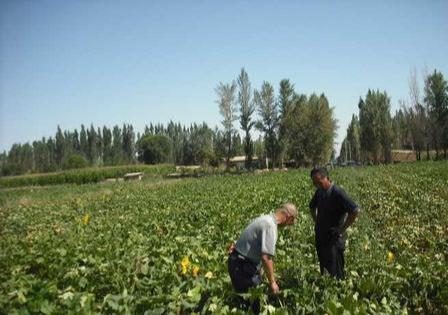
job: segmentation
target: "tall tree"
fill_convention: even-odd
[[[114,165],[122,164],[123,162],[123,158],[122,147],[123,147],[122,143],[123,143],[121,130],[119,126],[115,125],[113,128],[113,134],[112,155],[112,160]]]
[[[371,157],[375,163],[378,163],[382,154],[382,160],[387,163],[391,162],[392,127],[392,122],[390,114],[390,99],[385,91],[383,92],[368,90],[365,101],[364,102],[361,98],[359,104],[360,125],[361,133],[360,131],[361,148],[364,160],[369,160]]]
[[[231,155],[232,134],[234,133],[234,129],[233,124],[237,120],[237,116],[236,111],[237,111],[235,99],[236,85],[234,81],[230,84],[224,84],[220,82],[218,86],[215,91],[216,91],[218,98],[217,102],[219,105],[220,113],[223,117],[222,124],[223,125],[226,138],[227,149],[226,154],[226,164],[228,168],[229,162]]]
[[[113,162],[112,141],[112,133],[110,129],[105,126],[103,126],[103,160],[105,165],[111,165]]]
[[[294,85],[287,79],[280,80],[279,103],[279,139],[281,162],[282,168],[284,161],[286,152],[288,151],[289,141],[290,143],[289,134],[287,128],[287,124],[288,118],[291,114],[293,107],[293,102],[295,95],[294,89]]]
[[[243,142],[239,133],[234,133],[232,137],[232,149],[231,147],[232,156],[240,156],[244,154],[245,155]]]
[[[283,116],[282,123],[283,127],[281,128],[286,132],[286,136],[289,140],[287,153],[290,158],[295,161],[296,166],[308,164],[305,160],[305,144],[307,140],[305,137],[306,125],[306,121],[304,118],[303,112],[307,110],[308,100],[306,95],[300,94],[302,95],[294,95],[293,99],[292,104],[291,112],[287,115]]]
[[[74,135],[73,133],[67,130],[66,129],[63,133],[64,137],[64,155],[63,162],[72,154],[75,152]]]
[[[36,171],[41,172],[48,172],[50,169],[50,153],[47,146],[45,138],[44,138],[40,141],[34,141],[33,144],[34,159]]]
[[[444,78],[442,73],[434,70],[433,74],[426,77],[425,82],[425,95],[424,100],[427,105],[429,113],[429,118],[432,126],[431,133],[433,145],[436,151],[436,158],[439,158],[439,149],[443,148],[445,160],[447,158],[448,140],[448,87],[447,82]]]
[[[135,134],[133,128],[133,126],[129,124],[129,125],[124,124],[123,126],[122,133],[122,140],[123,152],[126,163],[134,163],[135,161]]]
[[[226,157],[226,151],[227,153],[225,137],[222,131],[215,127],[214,131],[213,132],[213,149],[215,156],[218,161],[221,160]]]
[[[243,67],[237,81],[239,91],[238,92],[238,101],[240,105],[240,123],[241,127],[245,134],[244,139],[245,166],[248,169],[250,169],[252,165],[252,161],[254,150],[250,132],[254,125],[255,125],[255,121],[253,121],[252,116],[255,110],[255,106],[252,100],[252,93],[251,86],[248,75]]]
[[[290,112],[283,121],[287,136],[289,140],[288,147],[289,154],[295,161],[296,166],[300,166],[321,165],[332,161],[334,139],[336,134],[337,122],[334,116],[333,110],[324,94],[318,95],[312,94],[308,99],[306,95],[295,95],[292,101]]]
[[[59,168],[61,167],[65,154],[65,139],[61,129],[59,125],[58,124],[57,131],[55,138],[55,156],[56,162]]]
[[[77,129],[75,129],[73,135],[73,151],[78,154],[82,153],[81,152],[81,148],[79,136]]]
[[[408,81],[409,89],[410,105],[410,109],[405,106],[404,110],[411,136],[412,140],[413,149],[415,150],[418,161],[421,159],[421,152],[426,146],[427,141],[429,137],[429,129],[427,115],[420,96],[420,90],[417,78],[416,70],[414,68],[410,74]],[[429,159],[429,147],[427,147],[427,159]]]
[[[326,97],[323,93],[319,96],[312,94],[308,100],[308,105],[303,114],[303,118],[307,121],[303,125],[307,126],[304,132],[306,141],[304,145],[306,149],[305,154],[307,161],[315,165],[327,163],[331,160],[331,156],[333,149],[335,135],[337,126],[336,121],[333,116],[333,110],[330,106]]]
[[[97,148],[97,135],[95,129],[91,123],[90,131],[89,129],[87,132],[87,140],[88,146],[87,157],[90,164],[95,165],[97,164],[98,151]]]
[[[361,160],[361,156],[360,131],[360,127],[358,119],[356,115],[353,115],[352,118],[351,122],[347,130],[347,142],[349,149],[349,158],[350,160],[359,161]]]
[[[80,136],[80,150],[82,155],[86,158],[88,157],[89,146],[87,140],[87,134],[85,128],[85,127],[82,123],[81,127]]]
[[[56,147],[55,140],[51,137],[49,137],[47,141],[47,145],[49,153],[50,166],[50,170],[53,171],[59,168],[56,162]]]
[[[277,136],[279,123],[278,109],[278,105],[275,100],[274,89],[272,85],[265,81],[263,83],[260,91],[255,90],[254,95],[254,100],[257,107],[259,115],[262,119],[257,122],[257,128],[264,133],[264,138],[268,157],[272,159],[271,165],[274,169],[278,158],[278,140]]]
[[[409,128],[408,124],[408,120],[405,114],[405,103],[402,99],[399,102],[401,108],[398,110],[396,112],[392,119],[393,139],[393,147],[397,149],[412,149],[411,137]]]
[[[6,151],[4,151],[4,152],[0,154],[0,176],[7,176],[8,174],[8,156]]]
[[[103,155],[103,136],[102,136],[100,127],[98,127],[97,130],[97,140],[96,145],[97,153],[97,157],[99,165],[103,165],[104,164]]]

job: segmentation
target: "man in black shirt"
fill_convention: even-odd
[[[344,264],[345,237],[344,233],[348,227],[352,225],[359,213],[359,208],[347,195],[343,190],[330,181],[326,169],[322,168],[314,168],[311,172],[311,178],[314,185],[317,189],[309,205],[311,214],[315,224],[315,243],[319,261],[321,273],[326,270],[333,276],[338,279],[345,279]]]

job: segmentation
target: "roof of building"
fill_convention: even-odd
[[[230,160],[228,161],[235,163],[240,162],[244,162],[246,161],[246,157],[244,156],[237,156],[230,158]],[[258,157],[257,156],[253,156],[252,159],[254,161],[258,160]]]

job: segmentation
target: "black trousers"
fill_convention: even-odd
[[[340,237],[339,238],[330,240],[327,242],[323,242],[316,239],[316,249],[319,261],[321,274],[323,274],[325,270],[331,275],[337,279],[345,279],[345,274],[344,267],[345,263],[344,256],[345,246],[345,242],[344,238]]]
[[[233,251],[233,253],[229,255],[228,260],[228,271],[234,288],[236,292],[241,293],[246,293],[250,287],[255,287],[261,283],[260,266],[250,261],[246,258],[238,253],[237,251]]]
[[[262,281],[260,270],[261,266],[254,263],[245,258],[236,251],[234,250],[228,257],[228,270],[231,280],[233,287],[237,293],[248,293],[249,288],[258,286]],[[240,298],[238,302],[242,308],[246,309],[251,308],[254,314],[258,314],[260,311],[260,304],[259,300],[255,301],[252,303],[244,299]]]

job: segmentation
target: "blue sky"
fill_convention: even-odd
[[[120,1],[101,0],[59,1],[1,0],[0,5],[0,150],[8,150],[14,142],[22,143],[54,135],[58,124],[64,129],[78,128],[82,124],[99,126],[132,123],[138,132],[144,129],[144,124],[173,121],[186,123],[206,121],[211,127],[219,125],[220,117],[214,89],[220,81],[229,82],[236,78],[242,67],[246,68],[253,86],[258,89],[264,80],[271,82],[277,89],[280,79],[289,78],[299,93],[326,93],[339,121],[337,142],[341,142],[353,113],[358,113],[357,104],[360,96],[364,96],[369,88],[387,91],[392,100],[392,113],[398,108],[398,99],[407,99],[409,71],[415,66],[418,71],[438,69],[448,78],[448,1],[315,1],[306,3],[299,1]]]

